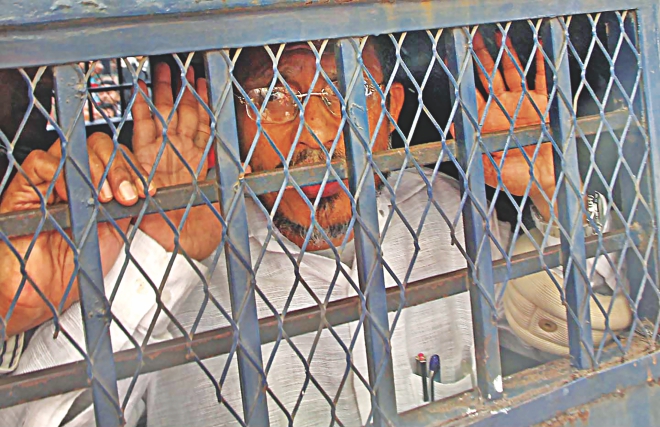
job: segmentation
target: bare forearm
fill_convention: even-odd
[[[60,302],[62,293],[58,291],[62,286],[63,273],[60,267],[66,265],[60,257],[67,258],[66,250],[62,245],[62,239],[54,239],[49,235],[43,235],[37,241],[31,251],[27,261],[18,261],[24,259],[30,244],[31,237],[11,239],[12,251],[3,243],[0,253],[1,266],[0,271],[0,314],[5,322],[6,331],[7,335],[14,335],[32,328],[42,323],[53,316],[46,300],[57,308]],[[74,289],[71,293],[77,295],[77,287],[74,281]]]
[[[13,251],[4,244],[0,245],[0,314],[5,320],[13,301],[16,300],[7,326],[7,334],[12,335],[31,329],[52,318],[54,313],[48,303],[57,311],[68,288],[67,298],[62,307],[64,311],[80,298],[74,262],[74,254],[67,241],[57,232],[46,232],[38,238],[22,268],[19,258],[24,260],[31,243],[33,236],[11,239]],[[117,231],[108,224],[101,224],[98,228],[103,276],[112,268],[123,245],[123,241]],[[121,220],[116,222],[121,231],[125,234],[129,225],[129,220]]]

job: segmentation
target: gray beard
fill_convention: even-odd
[[[327,227],[322,227],[317,222],[312,226],[311,235],[309,239],[309,244],[316,246],[325,243],[333,244],[331,242],[327,242],[326,239],[342,239],[349,231],[350,221],[334,224]],[[309,228],[292,221],[279,213],[277,211],[272,221],[279,231],[289,239],[294,236],[299,237],[302,241],[306,238]],[[326,201],[322,199],[320,204],[325,204],[330,205],[335,201]],[[322,228],[326,237],[324,237],[319,228]],[[337,197],[336,195],[324,199],[331,199]],[[319,207],[317,211],[321,209],[320,205]]]
[[[318,228],[322,228],[327,238],[335,240],[344,238],[349,231],[350,220],[342,223],[333,224],[327,227],[322,227],[317,223],[313,224],[309,244],[317,245],[327,243],[322,234]],[[299,224],[286,217],[277,210],[273,218],[273,222],[277,229],[285,236],[294,236],[299,237],[302,241],[306,238],[309,228]],[[319,150],[309,150],[302,151],[292,159],[291,164],[296,166],[323,163],[325,162],[325,155]],[[329,197],[321,198],[316,210],[317,214],[334,208],[335,203],[340,195],[339,193]],[[385,183],[380,182],[376,189],[377,194],[379,195]],[[389,171],[382,174],[386,180],[389,176]],[[344,157],[334,155],[333,160]],[[387,147],[391,147],[391,136]],[[314,200],[310,200],[310,204],[314,205]]]

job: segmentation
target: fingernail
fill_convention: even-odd
[[[120,184],[119,188],[119,192],[125,200],[133,200],[137,198],[137,193],[135,187],[130,182],[126,181],[125,181]]]
[[[156,191],[156,187],[153,182],[150,182],[148,187],[148,191],[150,194]]]
[[[101,195],[105,200],[109,200],[112,199],[113,195],[112,191],[107,181],[102,185],[101,191]]]

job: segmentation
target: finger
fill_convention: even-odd
[[[68,200],[66,186],[64,178],[64,173],[62,172],[57,178],[55,185],[55,193],[64,201]],[[58,138],[55,143],[49,148],[48,153],[49,154],[57,159],[58,163],[62,157],[61,142]]]
[[[149,143],[156,138],[156,127],[148,104],[145,99],[145,96],[148,96],[148,89],[146,83],[141,80],[137,82],[144,95],[141,92],[137,94],[133,106],[131,110],[134,123],[133,128],[133,145],[139,145],[142,143]]]
[[[478,75],[486,91],[490,94],[490,90],[489,88],[492,83],[492,88],[495,95],[503,93],[506,89],[504,81],[500,73],[496,68],[493,60],[485,44],[481,34],[478,30],[473,39],[473,48],[479,60],[483,66],[488,76],[488,78],[481,68],[477,66]]]
[[[203,105],[209,106],[208,97],[207,79],[201,78],[197,80],[197,92],[205,104],[197,103],[198,115],[198,123],[197,134],[195,135],[194,142],[197,147],[204,148],[208,142],[211,133],[210,122],[210,117]]]
[[[179,134],[187,138],[194,138],[198,127],[198,103],[190,88],[186,86],[182,95],[180,103],[177,110],[178,122],[177,130]],[[186,79],[194,88],[194,71],[192,67],[189,67],[186,74]]]
[[[545,62],[544,57],[542,51],[542,45],[540,42],[535,55],[536,65],[536,72],[535,91],[540,94],[547,96],[548,92],[547,83]]]
[[[491,114],[493,110],[494,112],[494,108],[490,108],[486,111],[486,100],[479,90],[475,88],[475,92],[477,104],[477,109],[479,113],[478,119],[481,123],[482,119],[485,124],[488,115]],[[486,117],[484,117],[484,110],[486,113]]]
[[[154,104],[165,121],[168,117],[173,107],[172,84],[170,70],[169,66],[165,63],[160,63],[155,67],[153,84],[154,96]],[[158,118],[156,118],[155,122],[158,134],[162,133],[162,124]],[[176,129],[175,113],[169,126]]]
[[[94,187],[98,189],[106,169],[106,165],[96,153],[93,149],[89,149],[88,152],[91,176]],[[101,187],[98,197],[100,202],[105,203],[113,199],[113,193],[106,177]],[[103,134],[97,134],[102,135],[109,139],[110,138]]]
[[[88,148],[89,159],[89,163],[93,186],[94,185],[97,189],[105,169],[105,164],[93,153]],[[66,187],[64,179],[64,174],[60,174],[56,182],[55,187],[57,195],[67,201],[66,191]],[[112,198],[112,192],[109,185],[106,180],[103,184],[99,193],[99,200],[102,202],[109,202]],[[60,160],[62,156],[62,151],[59,138],[48,150],[49,154]],[[106,134],[98,133],[94,135],[101,135],[104,137],[110,139]]]
[[[121,155],[128,171],[130,172],[134,184],[138,190],[139,196],[142,198],[146,197],[143,181],[146,182],[148,174],[144,168],[140,164],[134,154],[125,146],[120,146],[121,151]],[[148,184],[149,194],[153,196],[156,194],[157,188],[156,184],[153,181]],[[135,170],[132,166],[136,166],[137,172]]]
[[[54,179],[60,161],[59,158],[41,150],[33,150],[28,156],[21,166],[26,176],[30,183],[36,186],[44,183],[49,184]],[[16,177],[26,178],[19,174]]]
[[[24,161],[21,167],[25,175],[19,173],[12,179],[3,195],[0,205],[0,213],[4,213],[19,210],[23,210],[37,207],[39,204],[39,197],[31,192],[39,192],[45,197],[48,186],[54,177],[59,164],[59,159],[41,150],[33,150]],[[52,202],[54,196],[52,193],[47,203]]]
[[[110,189],[110,196],[115,198],[121,205],[130,206],[137,202],[139,195],[138,188],[135,183],[135,179],[132,175],[129,167],[126,163],[122,154],[107,135],[99,133],[94,133],[88,140],[88,145],[90,148],[90,159],[92,154],[96,156],[105,165],[109,167],[107,179]],[[115,157],[111,160],[113,153]]]
[[[522,78],[518,70],[519,68],[522,72],[524,70],[517,54],[512,45],[511,38],[507,36],[506,41],[506,45],[510,52],[503,51],[502,60],[504,79],[510,90],[516,90],[522,88]],[[502,42],[503,34],[497,31],[496,36],[496,40],[498,47],[502,48]]]

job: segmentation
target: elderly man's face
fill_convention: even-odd
[[[340,131],[341,113],[335,115],[320,96],[312,96],[306,107],[304,119],[317,139],[304,127],[301,132],[297,145],[292,147],[299,128],[300,119],[296,118],[285,123],[264,124],[263,128],[286,159],[293,148],[291,166],[325,164],[326,158],[319,146],[319,140],[329,152],[334,142],[338,137],[338,142],[333,154],[333,159],[345,158],[344,134]],[[337,183],[328,182],[322,195],[315,216],[317,221],[335,245],[341,244],[346,234],[352,214],[350,199]],[[301,247],[311,223],[311,211],[296,189],[286,189],[277,210],[274,219],[275,224],[286,237]],[[305,43],[287,46],[278,63],[278,70],[293,90],[305,94],[310,88],[316,72],[315,55]],[[246,49],[236,71],[237,78],[246,92],[260,88],[268,88],[273,79],[272,62],[264,48]],[[254,172],[271,170],[282,167],[280,158],[262,132],[249,164]],[[256,121],[251,118],[243,104],[236,102],[240,143],[243,157],[249,151],[258,132]],[[364,63],[377,82],[386,84],[378,57],[372,44],[367,42],[362,54]],[[397,119],[403,103],[404,93],[402,85],[396,82],[390,89],[388,109],[393,118]],[[390,134],[393,128],[385,117],[373,146],[374,152],[388,149]],[[380,96],[376,91],[368,101],[369,109],[369,129],[373,133],[381,114]],[[333,49],[329,47],[321,59],[321,66],[333,82],[338,79]],[[312,251],[329,247],[315,232],[307,248]],[[259,197],[266,207],[272,211],[278,193],[269,193]],[[320,186],[302,187],[312,205],[319,194]],[[326,80],[320,74],[312,91],[319,94],[327,85]],[[278,80],[276,87],[283,86]],[[382,184],[376,176],[377,185]]]

